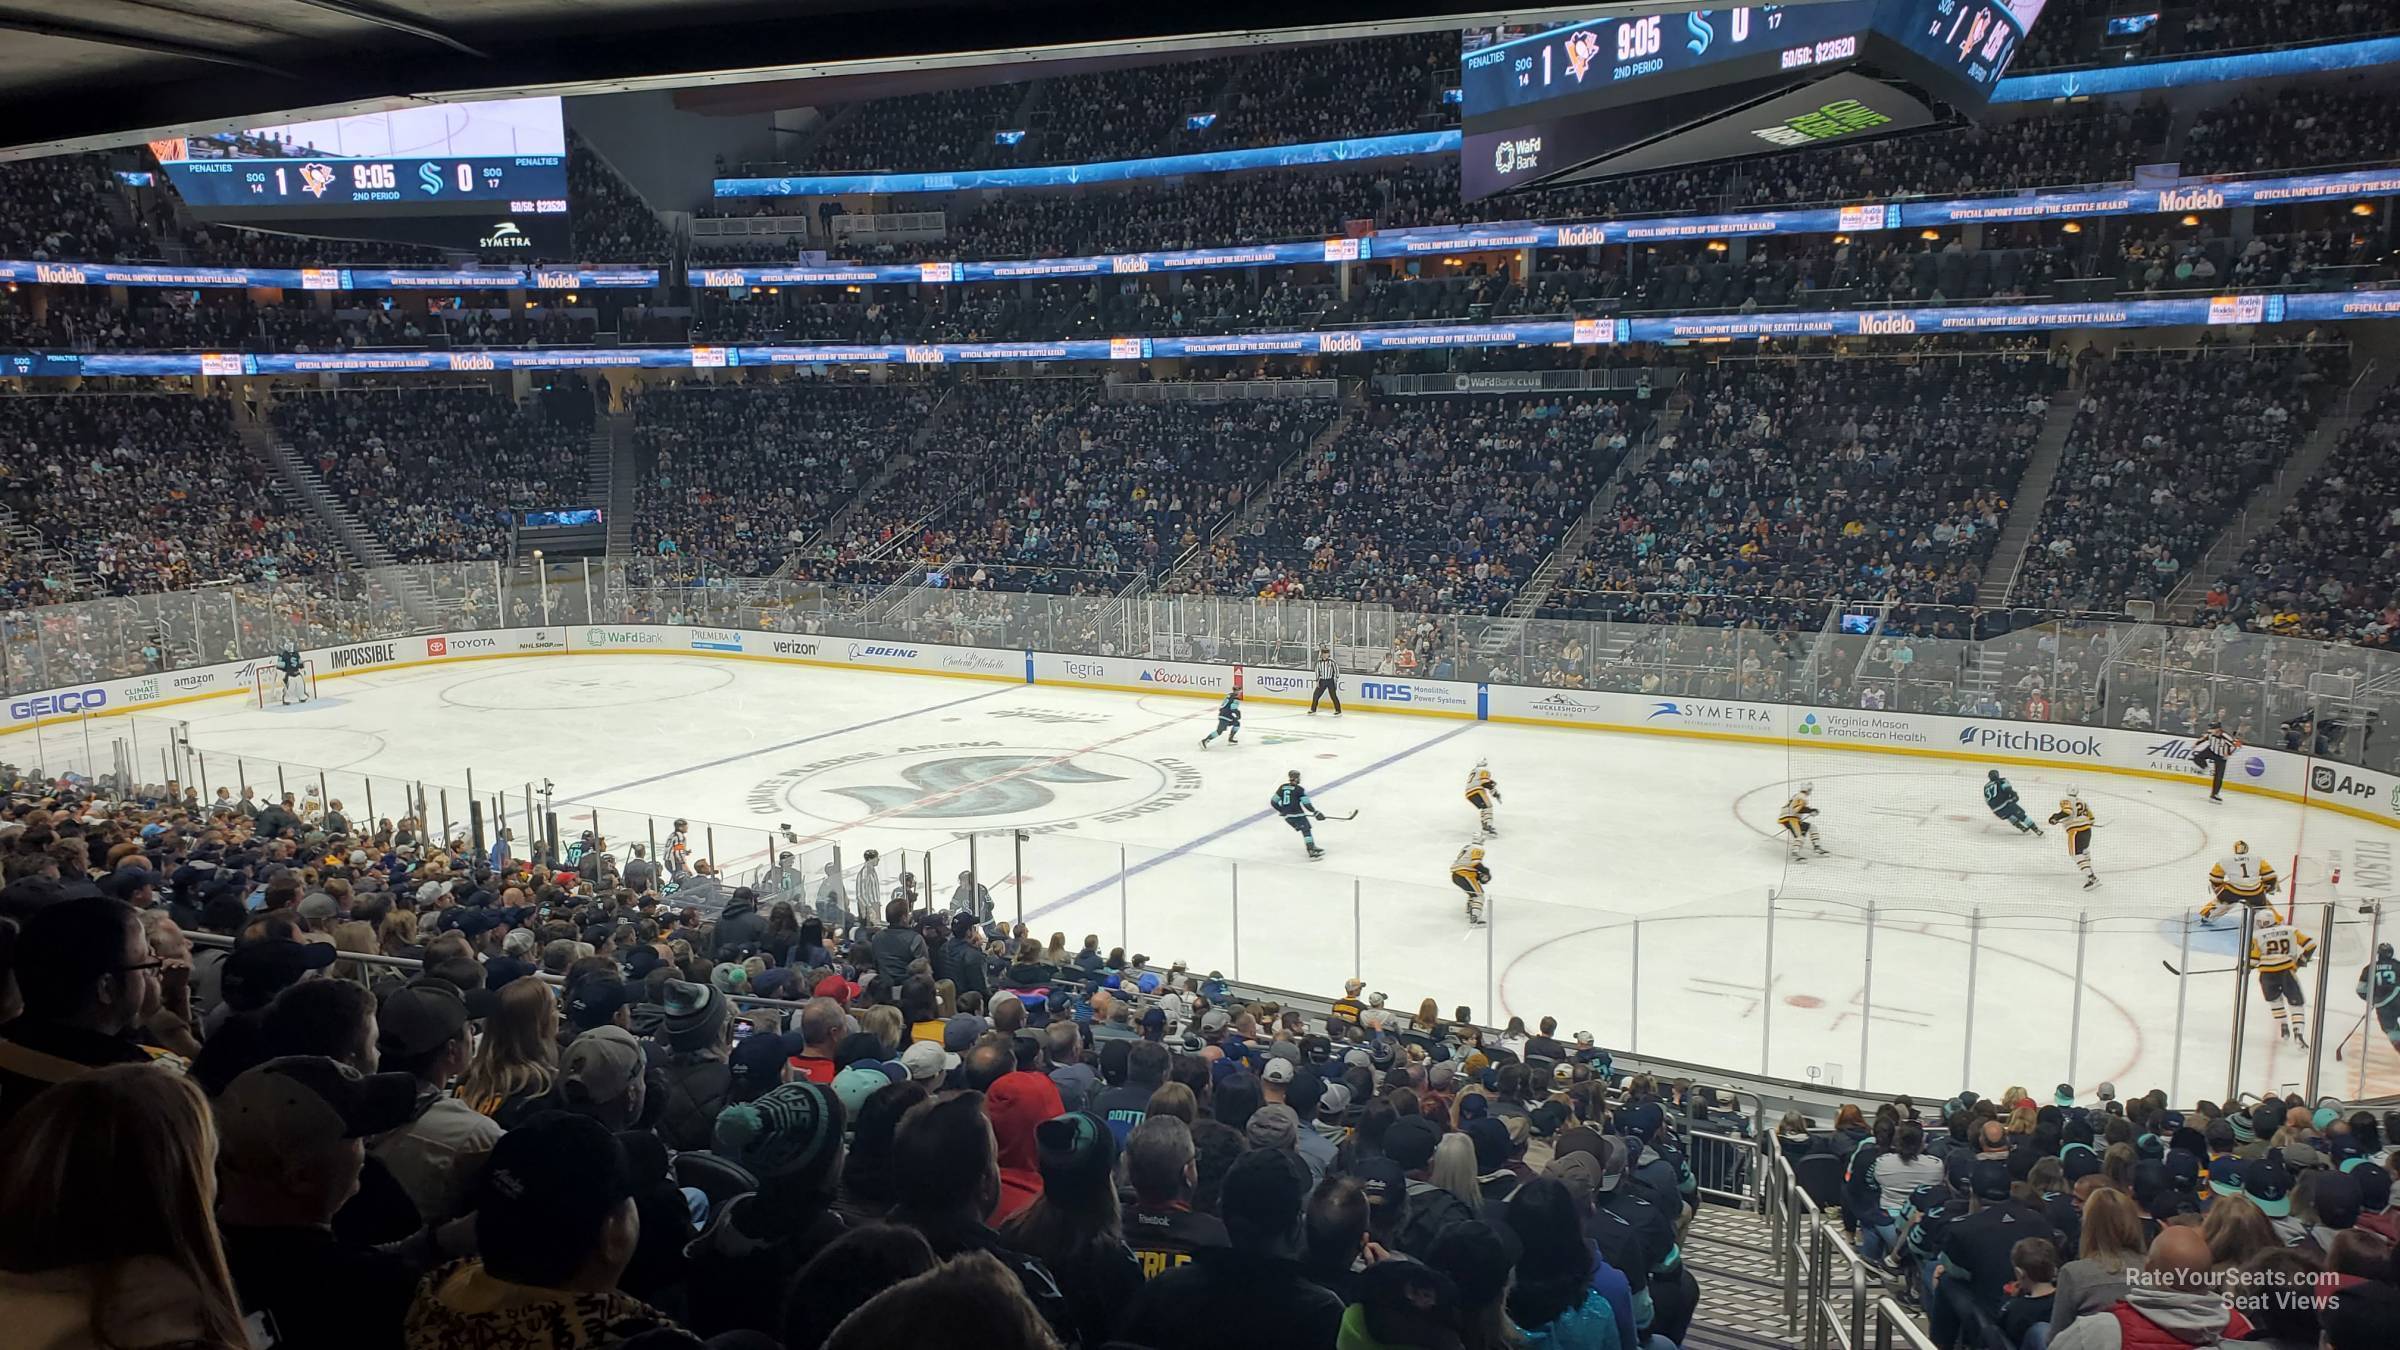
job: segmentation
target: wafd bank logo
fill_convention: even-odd
[[[1959,731],[1957,739],[1961,746],[1978,749],[2006,750],[2096,759],[2102,754],[2098,736],[2072,736],[2049,732],[1970,724]]]
[[[656,645],[656,640],[650,634],[635,630],[623,630],[594,627],[582,631],[585,646],[594,648],[617,647],[648,647]]]
[[[1107,753],[1033,747],[994,741],[972,741],[853,753],[795,766],[755,786],[750,794],[752,809],[763,814],[789,811],[845,826],[867,820],[942,829],[963,821],[1004,820],[1010,827],[1043,832],[1081,828],[1084,823],[1126,821],[1187,799],[1202,786],[1197,768],[1176,759],[1141,760]]]

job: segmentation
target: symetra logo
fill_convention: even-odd
[[[1957,740],[1960,745],[1980,749],[1995,749],[2098,759],[2102,747],[2096,736],[2073,737],[2050,732],[2025,731],[2012,728],[1970,724],[1959,731]]]
[[[10,720],[28,720],[48,716],[94,711],[108,704],[109,698],[105,688],[96,687],[39,695],[13,701],[9,705]]]
[[[1644,720],[1651,721],[1667,718],[1725,724],[1756,725],[1772,725],[1773,717],[1771,710],[1710,702],[1658,700]]]
[[[2224,208],[2225,198],[2221,192],[2207,188],[2189,189],[2170,189],[2160,191],[2157,209],[2161,211],[2188,211]]]
[[[917,659],[918,649],[896,646],[850,643],[847,650],[848,657],[853,660],[874,658],[908,660]]]
[[[739,652],[743,650],[742,636],[738,631],[697,628],[690,631],[689,644],[692,649],[710,651]]]
[[[1867,313],[1859,315],[1858,330],[1861,335],[1898,335],[1915,334],[1919,328],[1914,317],[1904,314],[1889,314]]]
[[[2311,768],[2310,787],[2313,793],[2357,799],[2370,799],[2379,795],[2379,789],[2374,785],[2331,766],[2319,765]]]
[[[514,222],[505,220],[497,223],[491,234],[481,238],[478,243],[484,248],[512,249],[530,249],[534,242]]]
[[[1361,699],[1405,703],[1413,701],[1413,691],[1408,685],[1371,681],[1361,681],[1358,695]]]
[[[771,647],[773,654],[798,657],[814,657],[818,652],[820,644],[813,640],[807,641],[779,639],[772,642]]]
[[[340,670],[389,663],[398,659],[397,643],[383,642],[337,649],[328,658],[331,669]]]

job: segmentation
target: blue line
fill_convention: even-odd
[[[745,759],[891,723],[923,713],[947,709],[1012,691],[1012,687],[1003,687],[951,701],[912,709],[887,716],[823,731],[794,739],[672,769],[628,782],[574,794],[559,794],[561,801],[580,801],[654,783],[700,770],[718,767]]]
[[[1272,810],[1261,810],[1188,841],[1151,858],[1096,881],[1057,900],[1027,912],[1026,920],[1038,918],[1110,887],[1125,879],[1177,858],[1237,831],[1272,817]],[[1470,722],[1447,732],[1396,752],[1358,770],[1328,782],[1310,795],[1335,789],[1381,770],[1399,761],[1474,729],[1477,724]]]

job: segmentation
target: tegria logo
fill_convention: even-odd
[[[1106,678],[1106,667],[1099,662],[1067,659],[1060,664],[1068,678],[1097,681]]]
[[[328,659],[330,667],[335,670],[349,669],[392,662],[398,659],[396,643],[382,642],[337,649],[331,653]]]

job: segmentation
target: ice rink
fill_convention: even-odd
[[[2389,888],[2391,832],[2332,813],[2235,792],[2211,805],[2200,782],[2005,766],[2037,821],[2071,782],[2096,810],[2099,889],[2084,891],[2057,832],[2024,837],[1989,816],[1980,799],[1983,763],[1356,712],[1340,717],[1253,699],[1239,744],[1201,748],[1214,701],[672,655],[581,655],[439,665],[328,680],[312,706],[260,709],[230,698],[175,709],[210,785],[307,786],[389,817],[418,782],[463,831],[470,791],[523,831],[524,785],[552,778],[562,833],[598,826],[619,854],[689,818],[695,849],[738,877],[757,869],[788,824],[812,878],[837,846],[846,867],[878,848],[886,885],[905,864],[942,900],[969,867],[1040,936],[1058,931],[1272,986],[1333,994],[1354,971],[1398,1006],[1467,1004],[1480,1017],[1551,1015],[1617,1049],[1729,1069],[1926,1095],[2111,1079],[2129,1094],[2157,1084],[2184,1101],[2224,1092],[2237,993],[2226,970],[2232,934],[2187,927],[2210,866],[2238,837],[2284,869],[2297,857],[2304,927],[2318,933],[2332,865],[2347,864],[2321,1044],[2353,1025],[2362,1007],[2350,988],[2374,938],[2355,881]],[[1475,761],[1487,758],[1505,797],[1490,850],[1492,925],[1471,929],[1445,870],[1476,824],[1461,787]],[[2281,1040],[2251,992],[2243,1087],[2303,1083],[2308,1054]],[[1832,856],[1788,866],[1773,820],[1793,782],[1812,781]],[[1358,819],[1317,826],[1329,856],[1312,864],[1266,798],[1296,768],[1325,811]],[[2389,1089],[2400,1061],[2369,1027],[2369,1085]],[[2325,1092],[2354,1087],[2360,1040],[2342,1064],[2323,1043]]]

